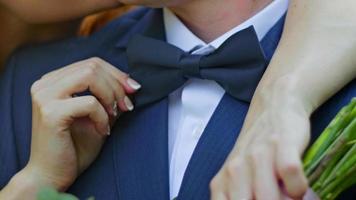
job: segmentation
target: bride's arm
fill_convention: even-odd
[[[331,1],[325,2],[321,0],[292,0],[286,22],[282,38],[274,56],[257,89],[245,124],[245,128],[251,126],[262,110],[269,109],[267,106],[276,105],[280,103],[292,101],[299,104],[309,115],[344,86],[356,77],[356,2],[352,0],[345,0],[343,3]]]
[[[267,93],[263,90],[277,90],[282,85],[286,87],[284,90],[290,92],[286,97],[293,96],[300,99],[307,104],[307,108],[310,113],[313,111],[353,79],[355,78],[356,74],[356,2],[352,0],[347,0],[340,2],[335,1],[309,0],[292,0],[283,35],[279,46],[274,57],[263,78],[257,91],[258,95]]]
[[[344,86],[355,78],[356,74],[356,4],[355,0],[334,1],[312,0],[291,0],[284,32],[279,46],[266,72],[257,89],[241,132],[238,141],[228,159],[212,183],[212,195],[224,194],[228,196],[237,194],[246,195],[240,198],[249,198],[249,195],[253,195],[258,199],[266,195],[276,200],[283,191],[278,187],[279,180],[283,182],[286,192],[293,197],[300,197],[307,190],[307,182],[303,171],[301,156],[309,141],[310,135],[310,126],[309,117],[317,108]]]

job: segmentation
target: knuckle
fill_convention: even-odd
[[[86,72],[86,76],[91,78],[92,77],[95,75],[98,69],[98,65],[94,63],[90,63],[86,69],[85,74]]]
[[[44,79],[48,77],[51,73],[47,73],[49,74],[42,75],[40,79]]]
[[[266,153],[264,149],[260,147],[258,147],[252,150],[248,153],[248,157],[251,162],[255,164],[257,164],[261,158],[263,158],[265,154]]]
[[[303,184],[305,183],[297,183],[299,184],[295,187],[289,188],[287,190],[288,195],[293,199],[301,199],[306,193],[308,189],[308,185],[307,183]]]
[[[96,71],[102,67],[102,60],[96,57],[89,59],[88,63],[89,67],[90,68],[91,68],[95,71]]]
[[[281,165],[280,172],[282,175],[295,176],[300,174],[301,170],[301,166],[299,164],[295,163],[291,163],[293,162],[289,163],[288,163],[282,166]]]
[[[96,57],[92,58],[91,57],[88,61],[86,66],[83,67],[90,69],[89,71],[92,72],[97,72],[101,67],[102,69],[102,60]]]
[[[235,164],[229,164],[226,168],[226,170],[225,170],[228,177],[233,177],[237,175],[237,171],[234,165]]]
[[[53,71],[43,75],[40,79],[45,79],[49,77],[54,74],[54,73],[58,71],[59,70],[54,70],[56,71]]]
[[[273,146],[277,146],[281,138],[276,134],[272,134],[268,139],[268,144]]]
[[[296,192],[296,195],[302,196],[303,195],[307,192],[308,188],[308,183],[306,179],[303,179],[298,186],[299,186],[299,191]]]
[[[32,92],[31,95],[32,103],[38,106],[40,106],[44,100],[44,96],[46,95],[42,94],[45,92],[37,91],[36,92]]]
[[[98,57],[93,57],[88,60],[91,62],[98,63],[98,64],[104,61],[100,58]]]
[[[94,79],[97,73],[97,67],[96,69],[95,65],[90,64],[89,66],[85,67],[83,71],[79,73],[83,74],[82,75],[83,80],[82,84],[83,84],[87,85],[88,83],[89,82]]]
[[[36,94],[39,90],[41,85],[41,80],[38,80],[34,82],[31,87],[30,92],[31,90],[31,95],[32,95]]]
[[[234,177],[238,176],[238,175],[243,169],[242,161],[241,163],[240,160],[236,159],[231,161],[227,164],[226,168],[226,172],[229,178],[230,177]]]
[[[121,85],[120,87],[119,85],[118,89],[116,89],[114,93],[115,93],[115,97],[116,95],[118,99],[119,100],[123,99],[126,95]]]
[[[52,104],[48,104],[44,106],[40,106],[39,108],[39,112],[42,118],[47,120],[48,121],[52,121],[52,120],[56,114],[55,107],[55,106],[50,105]]]
[[[94,107],[98,106],[98,100],[93,96],[89,96],[86,98],[86,102],[89,107]]]
[[[61,115],[58,111],[57,109],[58,105],[57,105],[53,102],[51,103],[47,103],[46,105],[39,107],[39,111],[40,115],[41,123],[44,124],[48,127],[53,127],[51,128],[58,126],[58,124],[63,122],[63,119]]]
[[[300,183],[300,189],[299,194],[300,192],[301,196],[303,196],[307,193],[310,186],[309,187],[309,183],[307,179],[307,178],[304,177],[302,181]]]
[[[219,178],[220,180],[219,176],[215,176],[211,181],[209,185],[209,187],[211,191],[215,191],[218,190],[219,187],[217,186],[221,185],[218,183],[220,183]]]

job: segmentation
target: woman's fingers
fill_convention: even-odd
[[[298,152],[297,148],[291,145],[280,143],[277,148],[276,155],[276,164],[277,172],[282,181],[285,188],[286,193],[292,198],[297,198],[301,199],[307,191],[308,187],[308,182],[303,170],[300,153]]]
[[[135,92],[141,88],[141,85],[136,81],[129,77],[128,74],[125,73],[119,70],[107,62],[99,58],[94,58],[95,62],[99,64],[100,65],[105,66],[105,70],[107,70],[107,72],[113,75],[119,82],[123,87],[125,91],[126,92],[130,94],[134,93]]]
[[[43,89],[44,93],[49,96],[53,95],[52,98],[68,98],[75,94],[83,92],[89,90],[104,106],[109,112],[114,113],[115,108],[116,106],[115,102],[121,101],[122,108],[121,109],[125,111],[133,109],[128,104],[124,104],[126,98],[124,92],[117,81],[109,74],[101,67],[97,65],[93,66],[85,67],[76,72],[57,81],[50,87]]]
[[[233,158],[235,159],[228,160],[225,164],[223,168],[214,178],[211,182],[210,187],[211,192],[212,196],[212,199],[216,200],[225,199],[238,199],[249,200],[253,198],[252,193],[252,185],[249,167],[245,159],[241,158]]]
[[[113,97],[114,95],[114,100],[111,105],[108,109],[111,110],[111,114],[116,117],[118,115],[118,111],[117,107],[119,107],[121,111],[129,111],[131,110],[127,107],[129,106],[125,104],[125,100],[126,94],[123,87],[118,82],[113,76],[106,76],[105,78],[108,84],[108,87],[111,89],[106,89],[106,91],[112,91]]]
[[[74,73],[61,79],[56,82],[49,88],[43,89],[48,94],[53,95],[54,98],[68,98],[74,95],[88,90],[96,97],[102,102],[104,103],[105,107],[110,107],[115,100],[114,92],[110,83],[107,77],[108,75],[104,73],[102,69],[99,67],[92,66],[94,67],[89,67],[83,68],[80,72]]]
[[[223,192],[215,192],[211,194],[211,200],[229,200],[225,195]]]
[[[137,82],[131,78],[125,73],[119,70],[107,62],[99,58],[92,58],[96,65],[103,66],[103,70],[104,70],[109,74],[112,76],[110,80],[114,81],[112,84],[117,100],[119,108],[123,111],[132,111],[134,107],[132,102],[129,98],[125,93],[131,94],[134,93],[141,88],[141,85]],[[115,80],[117,82],[114,84]]]
[[[296,199],[302,199],[308,187],[308,183],[303,170],[301,159],[301,155],[309,140],[309,120],[308,116],[298,110],[286,111],[281,116],[273,110],[261,113],[255,121],[248,128],[243,128],[240,134],[238,142],[229,156],[229,160],[224,164],[222,168],[214,179],[212,190],[213,194],[223,193],[229,199],[241,199],[270,200],[286,199],[286,196]],[[236,169],[238,176],[231,175],[233,171],[230,162],[236,159],[243,159],[243,167]],[[250,169],[251,173],[245,173],[246,169]],[[252,196],[248,196],[249,192],[248,188],[250,188],[250,192]],[[238,194],[247,194],[246,197]]]
[[[134,80],[129,78],[127,74],[119,70],[110,64],[103,60],[99,58],[91,58],[86,60],[78,62],[55,71],[48,74],[42,77],[41,82],[43,83],[42,87],[55,84],[59,81],[71,77],[75,80],[79,76],[84,76],[84,79],[82,83],[85,83],[86,78],[90,80],[95,78],[105,80],[107,81],[107,87],[104,91],[113,91],[114,95],[115,95],[117,104],[107,105],[107,96],[101,95],[99,98],[105,102],[106,108],[108,111],[115,111],[115,109],[111,109],[118,105],[122,111],[129,111],[133,109],[132,103],[125,93],[131,94],[135,92],[142,86]],[[77,77],[72,77],[74,74],[78,74]],[[112,88],[112,90],[106,89],[108,88]],[[117,114],[114,112],[112,112],[112,114]],[[85,86],[81,86],[86,89]],[[84,88],[80,88],[79,90]]]
[[[275,173],[274,164],[274,150],[275,148],[273,144],[260,143],[262,144],[256,144],[254,149],[250,152],[249,156],[249,160],[251,164],[253,177],[252,176],[254,188],[254,195],[255,199],[260,200],[278,200],[281,198],[281,194],[279,186],[277,177]]]
[[[230,182],[232,183],[225,186],[228,188],[228,193],[229,199],[244,199],[248,200],[253,198],[252,187],[251,171],[250,171],[249,167],[244,160],[240,159],[234,159],[230,165]]]
[[[234,155],[230,155],[230,157],[216,176],[211,183],[211,189],[212,197],[217,197],[223,194],[226,199],[243,199],[270,200],[286,199],[286,194],[293,199],[302,199],[308,185],[306,178],[303,171],[300,155],[298,146],[290,143],[280,135],[270,135],[263,135],[255,136],[246,149],[237,153],[233,151]],[[278,182],[283,181],[283,188]]]
[[[226,194],[226,191],[228,190],[223,186],[228,184],[224,181],[228,181],[227,180],[223,175],[219,174],[211,181],[210,186],[211,200],[227,200],[229,199]]]
[[[76,118],[88,117],[95,125],[97,132],[101,134],[102,136],[106,136],[110,134],[109,116],[108,115],[104,108],[98,100],[93,96],[79,96],[81,97],[76,97],[63,100],[57,100],[55,104],[55,111],[59,117],[70,125]]]

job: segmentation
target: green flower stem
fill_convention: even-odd
[[[319,137],[315,143],[311,146],[305,155],[304,160],[304,168],[310,184],[316,193],[324,200],[328,200],[335,199],[338,195],[349,187],[356,183],[356,98],[353,98],[350,103],[341,110]]]
[[[353,171],[351,176],[348,177],[347,180],[346,180],[339,186],[335,192],[336,192],[335,195],[336,195],[335,198],[341,193],[346,190],[350,187],[354,185],[355,183],[356,185],[356,171]]]
[[[356,137],[356,117],[344,130],[334,142],[323,154],[318,161],[314,165],[316,166],[310,166],[314,169],[308,177],[310,182],[313,186],[313,189],[318,190],[319,187],[323,187],[323,183],[336,166],[338,162],[345,154],[349,150],[351,146],[347,144]]]
[[[305,170],[308,177],[312,173],[321,159],[323,154],[333,142],[341,133],[342,131],[350,122],[356,115],[356,98],[354,98],[349,105],[345,106],[336,116],[313,145],[309,149],[305,156],[304,163]],[[355,110],[355,112],[352,111]]]
[[[331,197],[333,197],[336,190],[337,192],[338,188],[339,187],[340,187],[339,189],[343,191],[346,188],[341,188],[341,185],[349,178],[347,177],[352,177],[356,172],[356,165],[354,166],[348,170],[348,172],[344,174],[334,181],[332,182],[324,188],[323,189],[320,193],[317,193],[320,195],[321,199],[331,199]]]
[[[313,186],[313,189],[317,190],[317,188],[322,186],[323,181],[327,178],[329,174],[337,163],[342,157],[347,150],[347,149],[343,148],[346,143],[347,143],[346,138],[342,137],[339,137],[335,142],[335,144],[331,145],[327,151],[323,156],[321,160],[317,163],[316,169],[310,174],[309,178],[310,184],[314,185]]]
[[[331,199],[336,199],[336,197],[342,193],[344,191],[353,185],[356,184],[356,171],[352,173],[354,174],[353,175],[348,177],[347,180],[345,180],[336,188],[335,189],[328,197]]]
[[[337,165],[330,174],[328,178],[325,180],[325,184],[327,184],[333,180],[341,176],[342,176],[342,174],[346,173],[348,169],[349,169],[353,166],[356,165],[356,144],[354,144],[348,151],[343,158],[339,161]]]

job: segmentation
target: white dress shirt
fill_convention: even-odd
[[[169,137],[170,195],[170,199],[175,198],[178,194],[185,171],[195,148],[208,122],[223,96],[226,91],[214,81],[197,79],[190,79],[184,86],[169,95],[169,118],[168,131]],[[196,36],[168,9],[164,9],[163,13],[167,42],[176,46],[186,52],[190,52],[193,54],[208,54],[216,50],[225,41],[234,34],[252,25],[256,32],[260,41],[285,13],[288,7],[288,0],[274,0],[273,2],[251,18],[234,28],[224,34],[210,43],[207,44]]]

